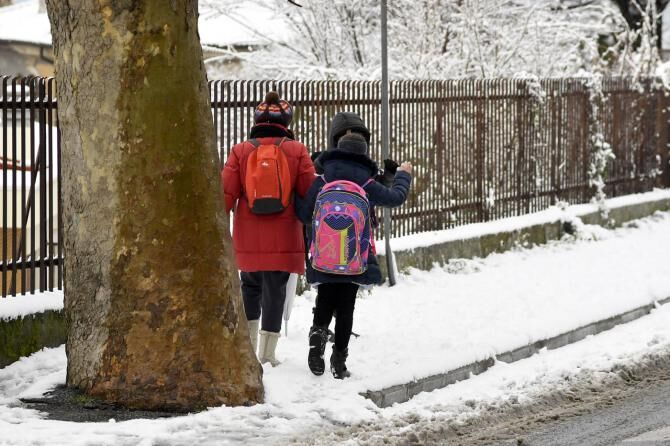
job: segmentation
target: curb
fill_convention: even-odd
[[[670,303],[670,297],[645,305],[621,314],[580,327],[571,331],[499,354],[494,357],[475,362],[444,373],[430,376],[404,384],[397,385],[379,390],[365,392],[360,394],[382,408],[389,407],[396,403],[405,403],[421,392],[429,392],[467,379],[484,372],[494,365],[496,360],[508,363],[514,362],[531,357],[542,349],[553,350],[579,341],[591,335],[595,335],[613,328],[618,325],[624,324],[648,315],[656,306]]]

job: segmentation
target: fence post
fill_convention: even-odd
[[[444,96],[444,82],[437,82],[437,102],[436,125],[436,129],[434,145],[437,151],[436,155],[437,171],[436,177],[440,183],[438,189],[439,193],[438,198],[441,204],[437,216],[437,229],[443,229],[446,227],[444,215],[447,205],[445,186],[445,180],[446,178],[444,161],[446,153],[446,138],[444,126],[444,122],[446,114]]]
[[[527,184],[522,179],[526,176],[525,161],[525,151],[526,137],[525,139],[524,101],[525,97],[524,92],[524,82],[519,79],[516,83],[516,92],[517,96],[516,105],[516,124],[518,136],[518,151],[517,155],[515,176],[516,180],[516,187],[515,194],[516,198],[515,215],[522,215],[521,208],[525,198],[522,184]]]
[[[657,144],[657,152],[660,157],[661,167],[660,187],[670,188],[670,93],[663,88],[659,88],[657,93],[659,97],[657,111],[657,131],[658,135]]]
[[[486,176],[485,163],[485,112],[486,100],[482,86],[485,81],[477,80],[476,83],[475,99],[476,107],[476,133],[475,137],[476,145],[475,149],[477,180],[476,192],[479,203],[478,210],[478,217],[479,221],[488,221],[488,211],[486,201],[486,191],[485,180]]]
[[[651,87],[651,83],[646,79],[641,81],[642,89],[642,93],[640,97],[642,104],[639,120],[641,128],[642,142],[637,153],[636,170],[635,193],[640,193],[645,192],[644,180],[646,163],[646,156],[649,150],[650,142],[649,126],[651,125],[650,114],[653,111],[649,109],[653,106]],[[642,128],[643,123],[647,124]]]
[[[582,139],[581,140],[582,156],[584,181],[581,193],[580,202],[588,202],[593,195],[592,191],[593,189],[589,181],[589,168],[591,161],[591,139],[592,135],[591,130],[591,120],[594,119],[589,95],[589,89],[584,82],[581,83],[582,101],[582,119],[580,123]]]
[[[389,158],[389,91],[388,68],[387,33],[387,0],[382,0],[381,10],[382,30],[381,36],[382,54],[382,70],[381,93],[381,108],[382,158]],[[391,211],[388,207],[383,209],[383,222],[387,267],[390,287],[396,284],[395,264],[390,242],[392,224],[391,217]]]
[[[546,99],[550,101],[551,119],[550,117],[551,129],[550,143],[551,151],[551,185],[554,196],[552,204],[556,204],[560,199],[560,185],[558,179],[558,165],[560,158],[558,154],[558,150],[559,119],[560,114],[557,109],[557,101],[560,105],[560,100],[556,92],[556,81],[551,81],[548,85],[550,86],[547,92]]]

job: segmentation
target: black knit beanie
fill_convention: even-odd
[[[365,137],[360,134],[356,133],[351,133],[349,134],[345,134],[341,137],[339,139],[337,146],[335,150],[345,152],[363,155],[368,155],[368,145]]]
[[[370,132],[362,119],[357,113],[349,112],[339,112],[332,118],[329,136],[329,148],[337,148],[338,140],[350,130],[353,132],[360,133],[364,138],[368,146],[370,143]]]

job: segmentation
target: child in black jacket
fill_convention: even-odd
[[[331,370],[335,378],[340,379],[350,376],[346,366],[346,360],[348,356],[348,345],[351,334],[355,301],[359,286],[370,286],[383,282],[377,260],[373,252],[369,252],[367,270],[360,275],[337,275],[315,270],[308,260],[307,265],[307,281],[317,286],[318,291],[313,323],[309,337],[310,351],[308,357],[308,365],[315,375],[322,375],[326,367],[323,359],[327,338],[328,327],[336,311],[335,342],[330,360]],[[311,225],[317,196],[327,181],[346,180],[364,186],[371,208],[377,205],[385,207],[396,207],[405,203],[411,184],[411,164],[403,163],[397,170],[392,187],[387,187],[376,181],[371,181],[378,173],[377,165],[368,156],[368,146],[365,136],[360,133],[350,131],[338,139],[337,146],[325,152],[318,158],[317,163],[323,170],[324,175],[316,179],[304,198],[297,203],[298,216],[305,225]]]

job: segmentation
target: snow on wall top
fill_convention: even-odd
[[[52,292],[42,292],[32,295],[28,294],[13,296],[8,296],[0,299],[0,320],[11,320],[16,319],[33,314],[45,312],[51,310],[63,310],[63,291],[54,291]]]
[[[274,41],[285,41],[289,33],[286,23],[272,10],[266,6],[259,0],[249,0],[236,3],[232,8],[228,8],[224,11],[208,4],[201,7],[199,22],[199,31],[202,45],[219,47],[234,46],[256,46],[265,45]],[[23,0],[13,5],[0,8],[0,40],[47,45],[51,45],[50,23],[46,12],[39,12],[39,0]]]
[[[598,212],[598,205],[593,203],[588,203],[568,206],[565,210],[552,206],[544,210],[528,214],[485,222],[469,224],[445,230],[424,232],[390,239],[393,251],[402,251],[455,241],[468,239],[496,233],[518,230],[527,227],[567,220],[573,217],[579,217],[591,213]],[[610,198],[606,200],[606,208],[611,209],[670,198],[670,189],[656,189],[649,192]],[[377,254],[385,255],[385,246],[381,243],[377,243]]]

